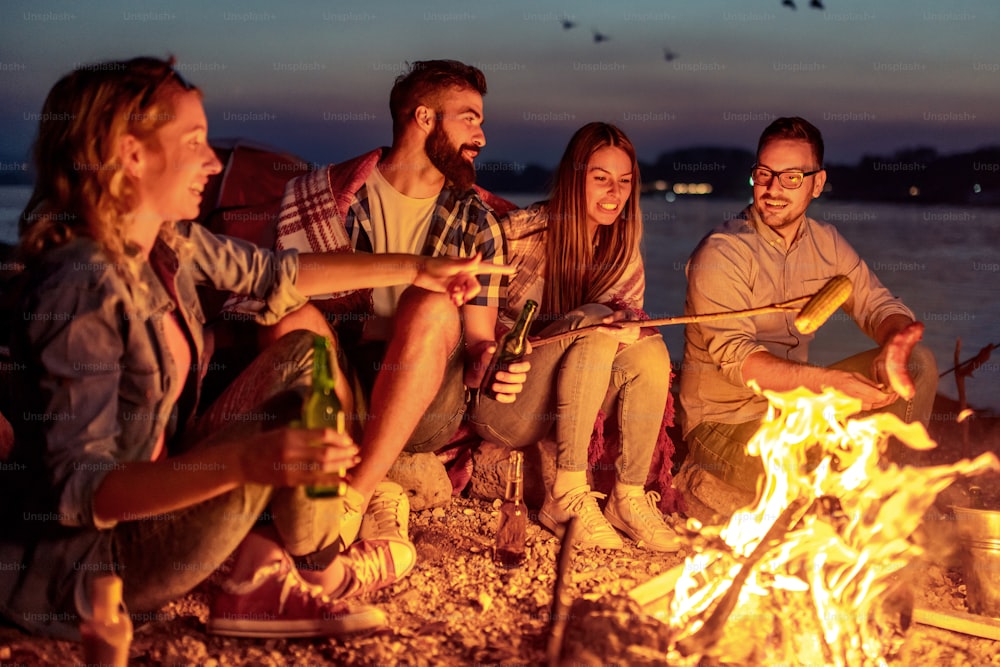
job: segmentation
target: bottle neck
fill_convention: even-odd
[[[519,451],[515,451],[510,454],[508,465],[508,473],[505,496],[505,499],[510,502],[519,503],[523,501],[523,453]]]
[[[519,503],[523,502],[523,496],[522,483],[519,481],[508,481],[506,491],[506,500],[510,502]]]
[[[504,345],[507,349],[508,353],[517,354],[523,354],[525,347],[525,343],[529,329],[537,308],[536,302],[529,300],[526,303],[513,327],[505,338]]]
[[[313,390],[328,394],[334,390],[335,383],[330,360],[330,356],[329,341],[324,336],[316,335],[314,340],[313,353],[312,382]]]

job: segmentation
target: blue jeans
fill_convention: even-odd
[[[702,422],[692,429],[686,438],[689,450],[682,468],[697,467],[740,489],[755,492],[758,478],[764,474],[760,459],[747,454],[746,445],[762,424],[760,419],[738,424],[729,424],[714,422]],[[901,398],[880,411],[894,414],[905,422],[920,422],[926,427],[929,421],[937,388],[938,374],[936,362],[930,350],[919,344],[911,352],[908,369],[916,389],[915,397],[908,401]],[[831,365],[830,368],[859,373],[871,378],[871,363],[881,350],[877,348],[853,356]],[[873,412],[862,412],[857,417],[869,416]]]
[[[271,522],[287,551],[296,556],[312,553],[332,544],[338,536],[342,504],[339,499],[308,499],[301,487],[279,488],[248,484],[216,497],[181,510],[141,520],[121,522],[114,527],[114,552],[124,583],[125,602],[132,613],[152,612],[193,589],[223,563],[260,519]],[[303,393],[310,384],[313,334],[298,330],[288,334],[261,353],[202,417],[197,431],[212,433],[198,442],[195,447],[211,447],[214,440],[246,437],[287,423],[300,415]]]
[[[669,389],[670,371],[669,355],[660,334],[650,335],[620,349],[617,339],[601,333],[592,333],[560,340],[537,348],[526,358],[532,363],[523,390],[512,404],[501,403],[478,395],[469,417],[480,437],[513,448],[523,447],[538,441],[554,430],[557,447],[557,469],[582,472],[588,468],[588,450],[596,418],[609,391],[617,396],[617,420],[622,439],[621,453],[616,463],[619,482],[636,485],[644,485],[659,434]],[[545,329],[542,334],[546,336],[600,322],[612,310],[596,304],[588,304],[571,312]]]

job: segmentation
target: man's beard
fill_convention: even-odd
[[[437,124],[428,136],[425,142],[425,151],[430,161],[460,193],[470,189],[475,183],[476,174],[474,165],[465,159],[461,153],[464,149],[479,152],[479,147],[471,144],[464,145],[454,148],[447,135],[442,128],[441,124]]]

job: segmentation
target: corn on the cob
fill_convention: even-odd
[[[800,333],[807,334],[815,332],[851,295],[853,287],[849,279],[843,275],[838,275],[829,280],[801,309],[794,322],[795,327]]]

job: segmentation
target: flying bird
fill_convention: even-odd
[[[663,49],[663,53],[664,59],[668,62],[672,61],[678,57],[678,54],[665,47]]]
[[[821,10],[825,9],[825,8],[821,0],[811,0],[810,5],[810,7],[816,9]]]
[[[599,43],[610,40],[610,37],[594,29],[593,32],[593,39],[595,43]]]
[[[562,17],[560,20],[562,26],[564,30],[569,30],[575,27],[578,24],[567,17]]]
[[[797,9],[796,5],[794,1],[795,0],[783,0],[782,2],[782,6],[788,7],[793,10]]]

